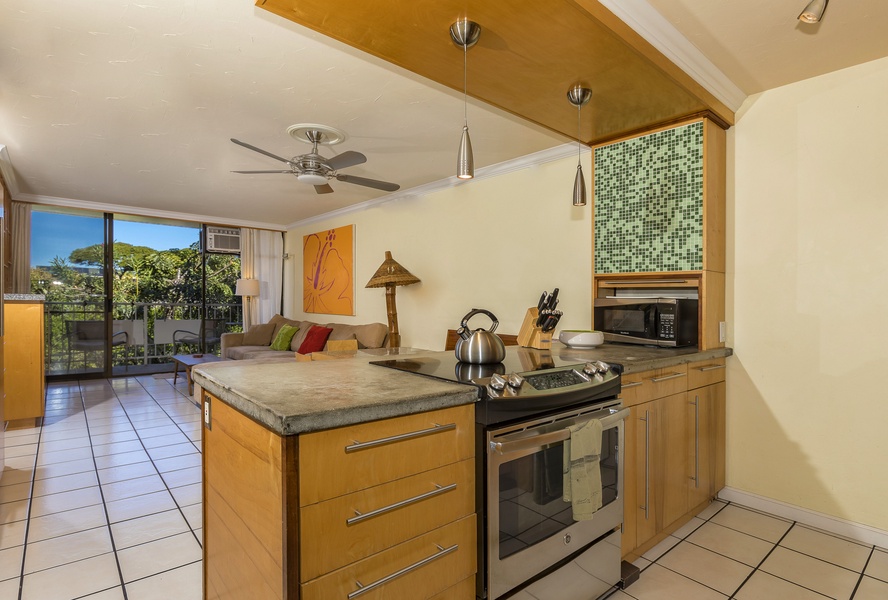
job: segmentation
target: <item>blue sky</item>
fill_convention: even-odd
[[[99,217],[87,217],[45,212],[34,210],[32,216],[31,266],[48,265],[56,255],[66,259],[73,250],[103,242],[103,220]],[[199,227],[183,227],[114,220],[114,235],[115,241],[147,246],[156,250],[187,247],[199,239]]]

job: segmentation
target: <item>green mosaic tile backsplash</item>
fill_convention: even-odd
[[[595,236],[594,260],[596,273],[660,272],[702,270],[703,194],[703,123],[699,122],[596,148],[594,152],[594,178]]]

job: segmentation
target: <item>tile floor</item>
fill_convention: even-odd
[[[6,469],[0,482],[0,600],[201,600],[201,411],[188,399],[185,380],[174,387],[169,378],[148,376],[49,385],[44,427],[5,432]],[[643,570],[639,581],[609,597],[613,600],[813,600],[826,598],[864,600],[888,599],[888,550],[868,546],[737,505],[716,501],[684,527],[635,562]]]
[[[7,431],[5,437],[6,468],[0,481],[0,600],[72,600],[79,597],[94,600],[201,600],[201,412],[188,398],[184,377],[173,387],[171,379],[146,376],[108,380],[97,380],[48,385],[45,418],[43,427]]]

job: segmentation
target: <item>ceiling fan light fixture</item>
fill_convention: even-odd
[[[581,136],[581,110],[582,106],[588,103],[592,96],[592,90],[577,83],[567,91],[567,98],[570,103],[578,109],[577,124],[578,161],[572,196],[574,206],[585,206],[587,202],[586,189],[586,185],[581,163],[581,151],[582,147]]]
[[[822,18],[828,3],[828,0],[811,0],[807,5],[803,11],[799,14],[798,18],[802,23],[812,24],[820,22]]]
[[[297,175],[297,180],[302,183],[313,185],[322,185],[327,184],[328,181],[326,176],[320,174],[308,173],[301,173]]]
[[[457,159],[457,178],[465,180],[474,178],[474,164],[472,148],[467,121],[467,50],[476,44],[480,36],[481,27],[475,22],[464,19],[453,23],[450,27],[450,35],[453,42],[464,50],[464,125],[459,147]]]

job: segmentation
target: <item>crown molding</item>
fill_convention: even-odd
[[[474,178],[470,180],[461,180],[454,176],[356,204],[291,223],[286,228],[291,229],[334,218],[363,211],[387,203],[404,199],[411,199],[432,194],[444,190],[469,184],[472,182],[500,176],[534,166],[577,155],[577,146],[574,142],[557,146],[489,166],[476,169]],[[581,153],[590,153],[590,148],[583,143]]]
[[[225,219],[208,215],[202,215],[152,209],[122,205],[118,205],[29,194],[19,194],[13,198],[21,202],[26,202],[38,205],[54,206],[79,209],[105,213],[116,213],[157,218],[236,227],[245,227],[278,231],[286,230],[280,224],[238,220]]]
[[[619,0],[599,0],[600,4],[609,10],[701,85],[714,95],[731,110],[736,112],[748,96],[736,85],[666,19],[645,0],[639,0],[629,3]]]
[[[15,174],[7,149],[5,145],[0,144],[0,172],[6,185],[12,199],[16,199],[20,192]]]

